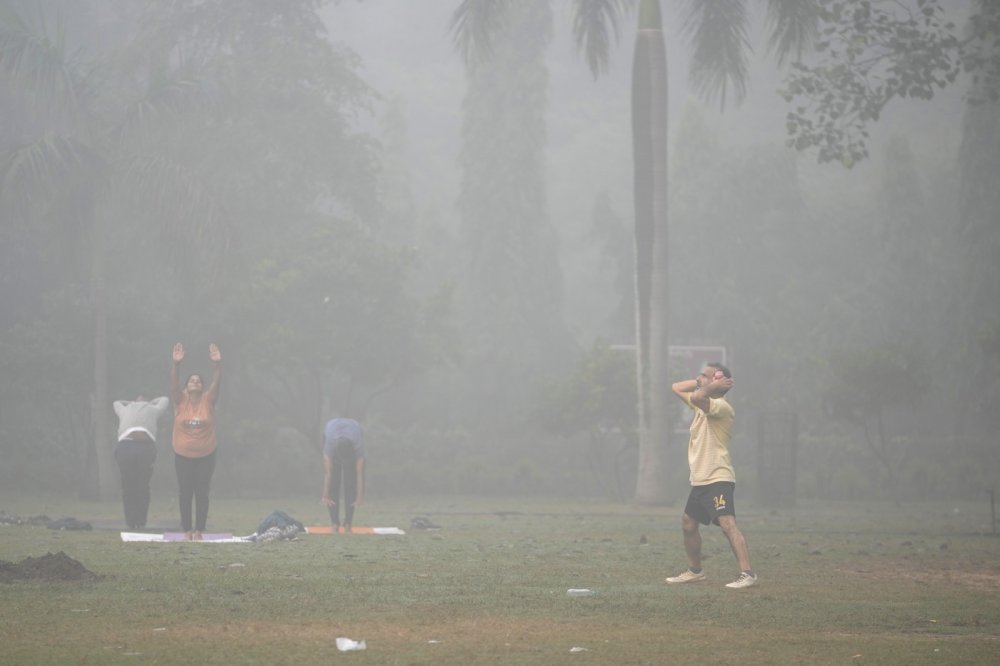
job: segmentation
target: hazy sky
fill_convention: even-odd
[[[626,221],[631,215],[630,79],[635,17],[622,25],[621,40],[613,52],[609,71],[596,82],[577,53],[570,35],[569,2],[553,2],[555,36],[546,54],[550,78],[547,152],[549,217],[560,234],[562,263],[568,284],[567,303],[571,326],[577,312],[586,312],[584,301],[610,289],[612,278],[588,235],[595,193],[607,191],[616,210]],[[423,0],[414,3],[395,0],[344,1],[324,9],[332,39],[347,45],[362,58],[361,76],[383,96],[401,105],[407,121],[410,173],[417,207],[453,224],[460,177],[458,162],[465,82],[464,69],[453,46],[447,24],[459,0]],[[933,101],[893,101],[872,131],[871,160],[848,170],[839,165],[817,166],[814,152],[798,155],[801,186],[807,195],[813,191],[821,200],[832,192],[861,191],[875,183],[882,143],[893,132],[905,133],[917,158],[931,156],[937,161],[955,155],[960,137],[962,88],[957,86],[943,92]],[[753,27],[748,97],[738,106],[731,104],[721,113],[717,105],[705,108],[705,119],[716,127],[722,145],[733,149],[755,145],[783,145],[787,104],[776,93],[782,81],[763,39],[765,2],[751,3]],[[679,27],[682,23],[678,3],[666,1],[664,19],[667,41],[671,141],[685,105],[695,103],[687,86],[689,47]]]
[[[408,4],[393,0],[344,1],[324,10],[333,39],[345,43],[363,58],[362,76],[385,96],[398,98],[404,104],[410,126],[411,151],[417,155],[450,160],[453,169],[458,155],[462,97],[465,89],[463,68],[451,40],[447,27],[458,0],[425,0]],[[548,132],[550,154],[572,148],[576,134],[615,133],[628,132],[630,73],[634,32],[634,17],[623,24],[621,40],[613,53],[610,71],[596,82],[577,54],[569,34],[570,18],[567,2],[554,2],[555,36],[548,53],[551,88]],[[737,143],[781,142],[785,136],[785,102],[774,93],[782,82],[762,38],[764,2],[750,4],[753,27],[748,97],[741,106],[729,105],[723,115],[711,108],[726,141]],[[940,156],[940,143],[954,144],[959,133],[955,113],[962,91],[957,88],[943,91],[934,102],[897,101],[889,106],[875,137],[894,126],[911,133],[918,155],[923,148]],[[675,127],[689,94],[687,78],[689,46],[679,28],[682,18],[674,3],[664,3],[667,38],[671,128]],[[414,175],[419,180],[438,170],[427,170]],[[955,122],[941,123],[950,116]]]

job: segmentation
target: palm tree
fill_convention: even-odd
[[[668,502],[663,456],[669,433],[667,419],[670,379],[668,375],[668,276],[667,55],[660,0],[573,0],[573,34],[595,78],[608,67],[611,46],[626,15],[638,7],[638,22],[632,72],[632,125],[634,168],[636,336],[637,349],[639,460],[635,501],[645,504],[662,504]],[[695,88],[708,100],[717,97],[723,109],[731,88],[740,102],[747,87],[748,16],[746,0],[695,0],[689,3],[683,25],[694,48],[690,77]],[[525,0],[463,0],[453,15],[451,24],[456,45],[467,62],[490,57],[492,37],[502,28],[511,4]],[[769,45],[781,64],[792,53],[800,54],[813,40],[818,13],[817,0],[768,0]]]
[[[87,444],[97,461],[97,479],[84,478],[81,495],[97,499],[113,497],[117,490],[110,425],[108,375],[108,304],[105,251],[114,189],[151,192],[175,185],[169,174],[178,172],[151,153],[143,156],[134,137],[148,134],[180,107],[178,98],[187,93],[186,85],[151,85],[125,105],[100,105],[101,94],[118,95],[120,90],[99,90],[93,82],[100,79],[88,63],[80,62],[66,49],[61,29],[50,36],[51,24],[62,25],[63,13],[48,15],[41,11],[31,18],[16,11],[16,3],[0,3],[0,80],[10,88],[8,112],[26,119],[6,146],[0,146],[0,201],[13,219],[25,222],[46,222],[59,225],[59,233],[75,238],[64,260],[89,287],[92,339],[93,384],[90,404],[92,432]],[[82,4],[74,9],[86,16],[87,6]],[[112,74],[112,66],[106,64],[104,74]]]
[[[31,120],[22,124],[23,134],[14,137],[3,154],[0,197],[12,218],[24,220],[49,218],[66,226],[64,232],[90,242],[91,254],[67,258],[89,265],[94,333],[94,406],[107,404],[106,325],[106,299],[104,295],[103,265],[97,233],[95,208],[106,179],[106,164],[93,144],[94,125],[86,104],[91,89],[78,64],[69,55],[59,34],[51,39],[45,27],[45,17],[39,12],[39,20],[34,25],[5,3],[0,18],[0,68],[13,95],[14,101],[8,110]],[[97,445],[100,490],[113,491],[113,473],[109,447]],[[94,408],[94,440],[103,444],[107,439],[108,420],[103,410]],[[81,487],[81,493],[88,496],[104,494],[92,488]]]
[[[552,33],[552,10],[547,3],[517,3],[505,15],[508,24],[489,59],[469,64],[463,110],[461,161],[462,176],[458,199],[463,276],[460,302],[465,345],[461,391],[461,414],[486,440],[514,415],[529,409],[531,397],[524,387],[533,385],[539,376],[565,368],[568,336],[563,314],[562,277],[557,260],[556,233],[546,212],[547,189],[544,179],[545,112],[549,93],[549,76],[543,53]]]
[[[666,503],[664,477],[664,450],[669,434],[665,409],[652,407],[666,405],[669,399],[668,354],[669,292],[668,286],[667,127],[667,59],[659,4],[658,0],[641,2],[632,73],[632,115],[634,216],[637,374],[638,380],[638,426],[639,456],[635,501],[648,504]]]
[[[89,283],[93,328],[93,391],[76,391],[93,415],[89,446],[99,457],[99,494],[109,496],[115,492],[108,383],[108,310],[117,313],[113,265],[104,261],[114,242],[127,249],[143,246],[134,259],[155,266],[157,274],[147,281],[172,317],[171,324],[191,335],[208,328],[224,336],[229,322],[242,320],[230,309],[210,307],[216,296],[247,272],[252,238],[287,237],[288,227],[275,224],[276,219],[314,224],[318,209],[334,199],[359,220],[374,212],[372,149],[365,135],[351,131],[348,115],[362,107],[370,95],[349,58],[326,39],[316,0],[291,0],[234,14],[229,4],[183,0],[172,3],[124,3],[100,19],[116,18],[107,35],[125,35],[120,42],[100,41],[88,62],[75,61],[46,31],[68,12],[78,42],[92,31],[77,28],[87,13],[108,9],[105,2],[47,4],[36,12],[22,0],[0,0],[0,163],[0,211],[14,212],[27,228],[51,218],[63,237],[78,229],[82,242],[67,243],[65,282]],[[288,109],[295,109],[295,122],[288,122]],[[242,252],[229,252],[240,240]],[[184,308],[172,307],[183,297]]]

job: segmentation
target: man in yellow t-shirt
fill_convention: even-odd
[[[757,577],[752,570],[746,541],[736,524],[734,499],[735,477],[729,451],[735,415],[733,408],[724,397],[734,384],[729,369],[718,363],[708,363],[696,379],[682,381],[672,384],[673,392],[694,411],[688,450],[691,489],[682,519],[685,548],[689,563],[689,569],[676,576],[665,578],[669,584],[696,582],[706,579],[701,567],[701,539],[699,525],[713,523],[720,526],[730,544],[741,570],[740,577],[725,586],[737,590],[757,584]]]

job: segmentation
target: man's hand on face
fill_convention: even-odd
[[[711,397],[720,397],[733,387],[734,383],[732,378],[727,378],[720,372],[718,372],[715,379],[704,388],[705,393]]]
[[[712,398],[722,397],[733,385],[733,379],[725,377],[724,373],[720,370],[716,370],[712,375],[712,379],[708,381],[708,375],[703,372],[699,378],[699,382],[702,393],[707,397]]]
[[[702,371],[695,379],[696,391],[699,391],[701,396],[705,398],[715,398],[720,397],[733,387],[733,379],[725,377],[723,371],[706,367]]]

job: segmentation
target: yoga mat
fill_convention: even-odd
[[[225,541],[234,538],[232,533],[207,533],[203,533],[201,541]],[[166,532],[163,536],[165,541],[187,541],[185,533],[181,532]]]
[[[184,533],[173,532],[169,532],[162,534],[130,532],[121,532],[121,538],[123,542],[172,542],[195,543],[252,543],[245,537],[236,537],[229,533],[204,533],[201,541],[186,541]]]
[[[352,526],[351,535],[405,535],[404,531],[397,527],[378,527]],[[307,534],[312,534],[333,535],[334,531],[332,526],[306,526],[305,530]],[[345,534],[343,527],[341,527],[338,534]]]

